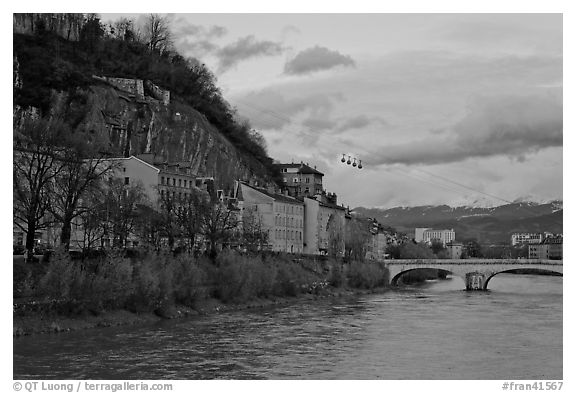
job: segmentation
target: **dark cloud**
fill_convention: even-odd
[[[504,155],[520,160],[525,159],[526,155],[548,147],[561,147],[563,143],[562,103],[560,97],[544,96],[539,97],[531,96],[501,96],[479,99],[470,107],[468,115],[450,129],[445,136],[435,136],[408,143],[390,145],[367,157],[366,161],[374,165],[385,164],[438,164],[462,161],[468,159]]]
[[[207,36],[210,37],[220,38],[227,34],[228,30],[224,27],[222,26],[214,25],[209,28],[207,32]]]
[[[302,124],[306,127],[313,131],[317,131],[332,130],[336,128],[337,122],[329,119],[321,118],[310,118],[303,121]]]
[[[349,118],[329,119],[324,116],[320,117],[312,117],[307,119],[302,122],[302,125],[308,128],[310,132],[317,133],[321,132],[331,134],[335,134],[357,129],[361,129],[373,125],[387,126],[388,124],[385,120],[376,116],[358,115]]]
[[[208,40],[181,40],[178,44],[178,48],[184,53],[192,54],[196,56],[201,57],[207,54],[212,53],[218,49],[218,46],[212,42]]]
[[[388,122],[381,118],[376,116],[359,115],[343,120],[336,129],[338,132],[342,132],[354,129],[359,129],[364,128],[371,125],[376,125],[387,126]]]
[[[281,54],[286,49],[281,43],[270,41],[259,41],[252,35],[250,35],[239,39],[235,42],[219,49],[215,54],[219,60],[219,72],[225,72],[239,63],[240,62],[252,58],[267,56],[273,56]]]
[[[197,57],[201,57],[215,52],[220,48],[216,41],[228,33],[226,27],[214,25],[207,27],[188,23],[186,19],[182,18],[177,18],[174,29],[174,35],[176,39],[176,46],[181,53]]]
[[[291,60],[286,63],[284,69],[284,73],[294,75],[306,74],[318,71],[331,69],[338,66],[353,67],[355,66],[355,62],[351,57],[329,49],[324,47],[316,46],[300,52]]]
[[[176,24],[174,32],[177,37],[182,38],[192,38],[207,39],[220,38],[227,34],[227,29],[222,26],[215,25],[207,27],[201,25],[197,25],[189,23],[184,19],[178,19],[178,23]]]
[[[257,128],[272,129],[280,129],[284,126],[293,122],[295,116],[305,113],[310,114],[309,118],[324,119],[328,119],[335,103],[344,101],[342,94],[332,93],[303,95],[290,98],[272,89],[265,89],[259,91],[251,92],[241,97],[237,97],[232,100],[245,115],[250,118],[252,124]]]

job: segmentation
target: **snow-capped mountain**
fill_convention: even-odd
[[[475,239],[482,242],[494,242],[498,243],[509,242],[511,234],[515,232],[545,232],[562,233],[562,214],[563,204],[561,200],[552,201],[542,204],[531,201],[522,200],[513,203],[490,207],[468,206],[453,207],[446,205],[433,206],[399,207],[385,209],[357,207],[354,211],[365,216],[376,218],[382,224],[393,227],[402,232],[413,233],[415,227],[452,228],[456,231],[456,239],[460,241],[471,239]]]

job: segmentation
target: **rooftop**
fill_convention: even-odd
[[[294,168],[298,169],[297,173],[304,174],[316,174],[322,176],[324,176],[324,174],[316,169],[311,167],[308,165],[301,162],[302,163],[280,164],[275,164],[278,168],[282,169],[287,168]]]
[[[272,193],[267,190],[266,189],[252,186],[244,182],[240,182],[244,185],[254,190],[274,199],[279,202],[297,204],[301,205],[304,203],[299,200],[295,198],[286,195],[274,193]]]

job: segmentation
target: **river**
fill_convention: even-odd
[[[60,334],[21,337],[13,339],[14,379],[346,379],[562,379],[562,277],[501,274],[491,279],[488,292],[465,292],[463,281],[458,277],[381,293],[347,298],[332,298],[315,301],[298,301],[291,305],[263,310],[240,311],[181,320],[163,321],[153,325],[113,327]]]

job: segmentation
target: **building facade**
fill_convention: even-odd
[[[511,245],[514,246],[525,244],[540,244],[543,240],[543,235],[540,233],[513,233],[511,236]]]
[[[449,259],[462,259],[463,245],[460,243],[451,242],[446,244],[446,248],[448,252],[448,255]]]
[[[322,193],[323,189],[322,181],[324,174],[304,163],[298,164],[277,164],[276,166],[279,170],[283,178],[283,189],[288,190],[288,194],[293,197],[300,197],[313,196]]]
[[[249,211],[256,215],[264,231],[268,234],[268,244],[270,250],[293,253],[303,253],[304,249],[303,245],[304,239],[304,203],[288,195],[278,194],[266,189],[253,187],[243,182],[238,182],[235,197],[237,199],[239,209],[243,212]]]
[[[543,240],[543,242],[539,244],[529,244],[528,249],[528,255],[529,259],[548,259],[559,260],[563,259],[563,240],[562,236],[558,236],[554,237],[549,237]]]
[[[108,179],[112,178],[119,179],[125,187],[140,186],[145,196],[143,203],[153,209],[160,207],[160,205],[169,201],[176,203],[185,202],[194,193],[198,193],[204,198],[208,197],[205,179],[200,179],[202,184],[198,187],[198,179],[192,173],[189,167],[184,164],[173,164],[159,161],[154,155],[145,154],[138,156],[132,156],[124,158],[112,158],[106,159],[103,165],[112,165],[113,169],[106,175]],[[84,249],[86,245],[86,234],[83,228],[82,219],[78,216],[74,221],[70,245],[71,249]],[[124,247],[136,247],[140,242],[137,235],[131,234],[125,240]],[[113,245],[113,238],[104,235],[101,240],[101,246],[107,248]]]
[[[304,253],[317,255],[318,253],[323,255],[330,254],[341,256],[344,254],[344,248],[345,208],[333,203],[329,203],[325,195],[319,194],[315,198],[307,197],[303,199],[305,210],[304,241]]]
[[[444,246],[448,243],[455,241],[455,231],[452,229],[442,229],[420,228],[415,228],[415,241],[418,242],[432,243],[432,241],[441,241]]]

